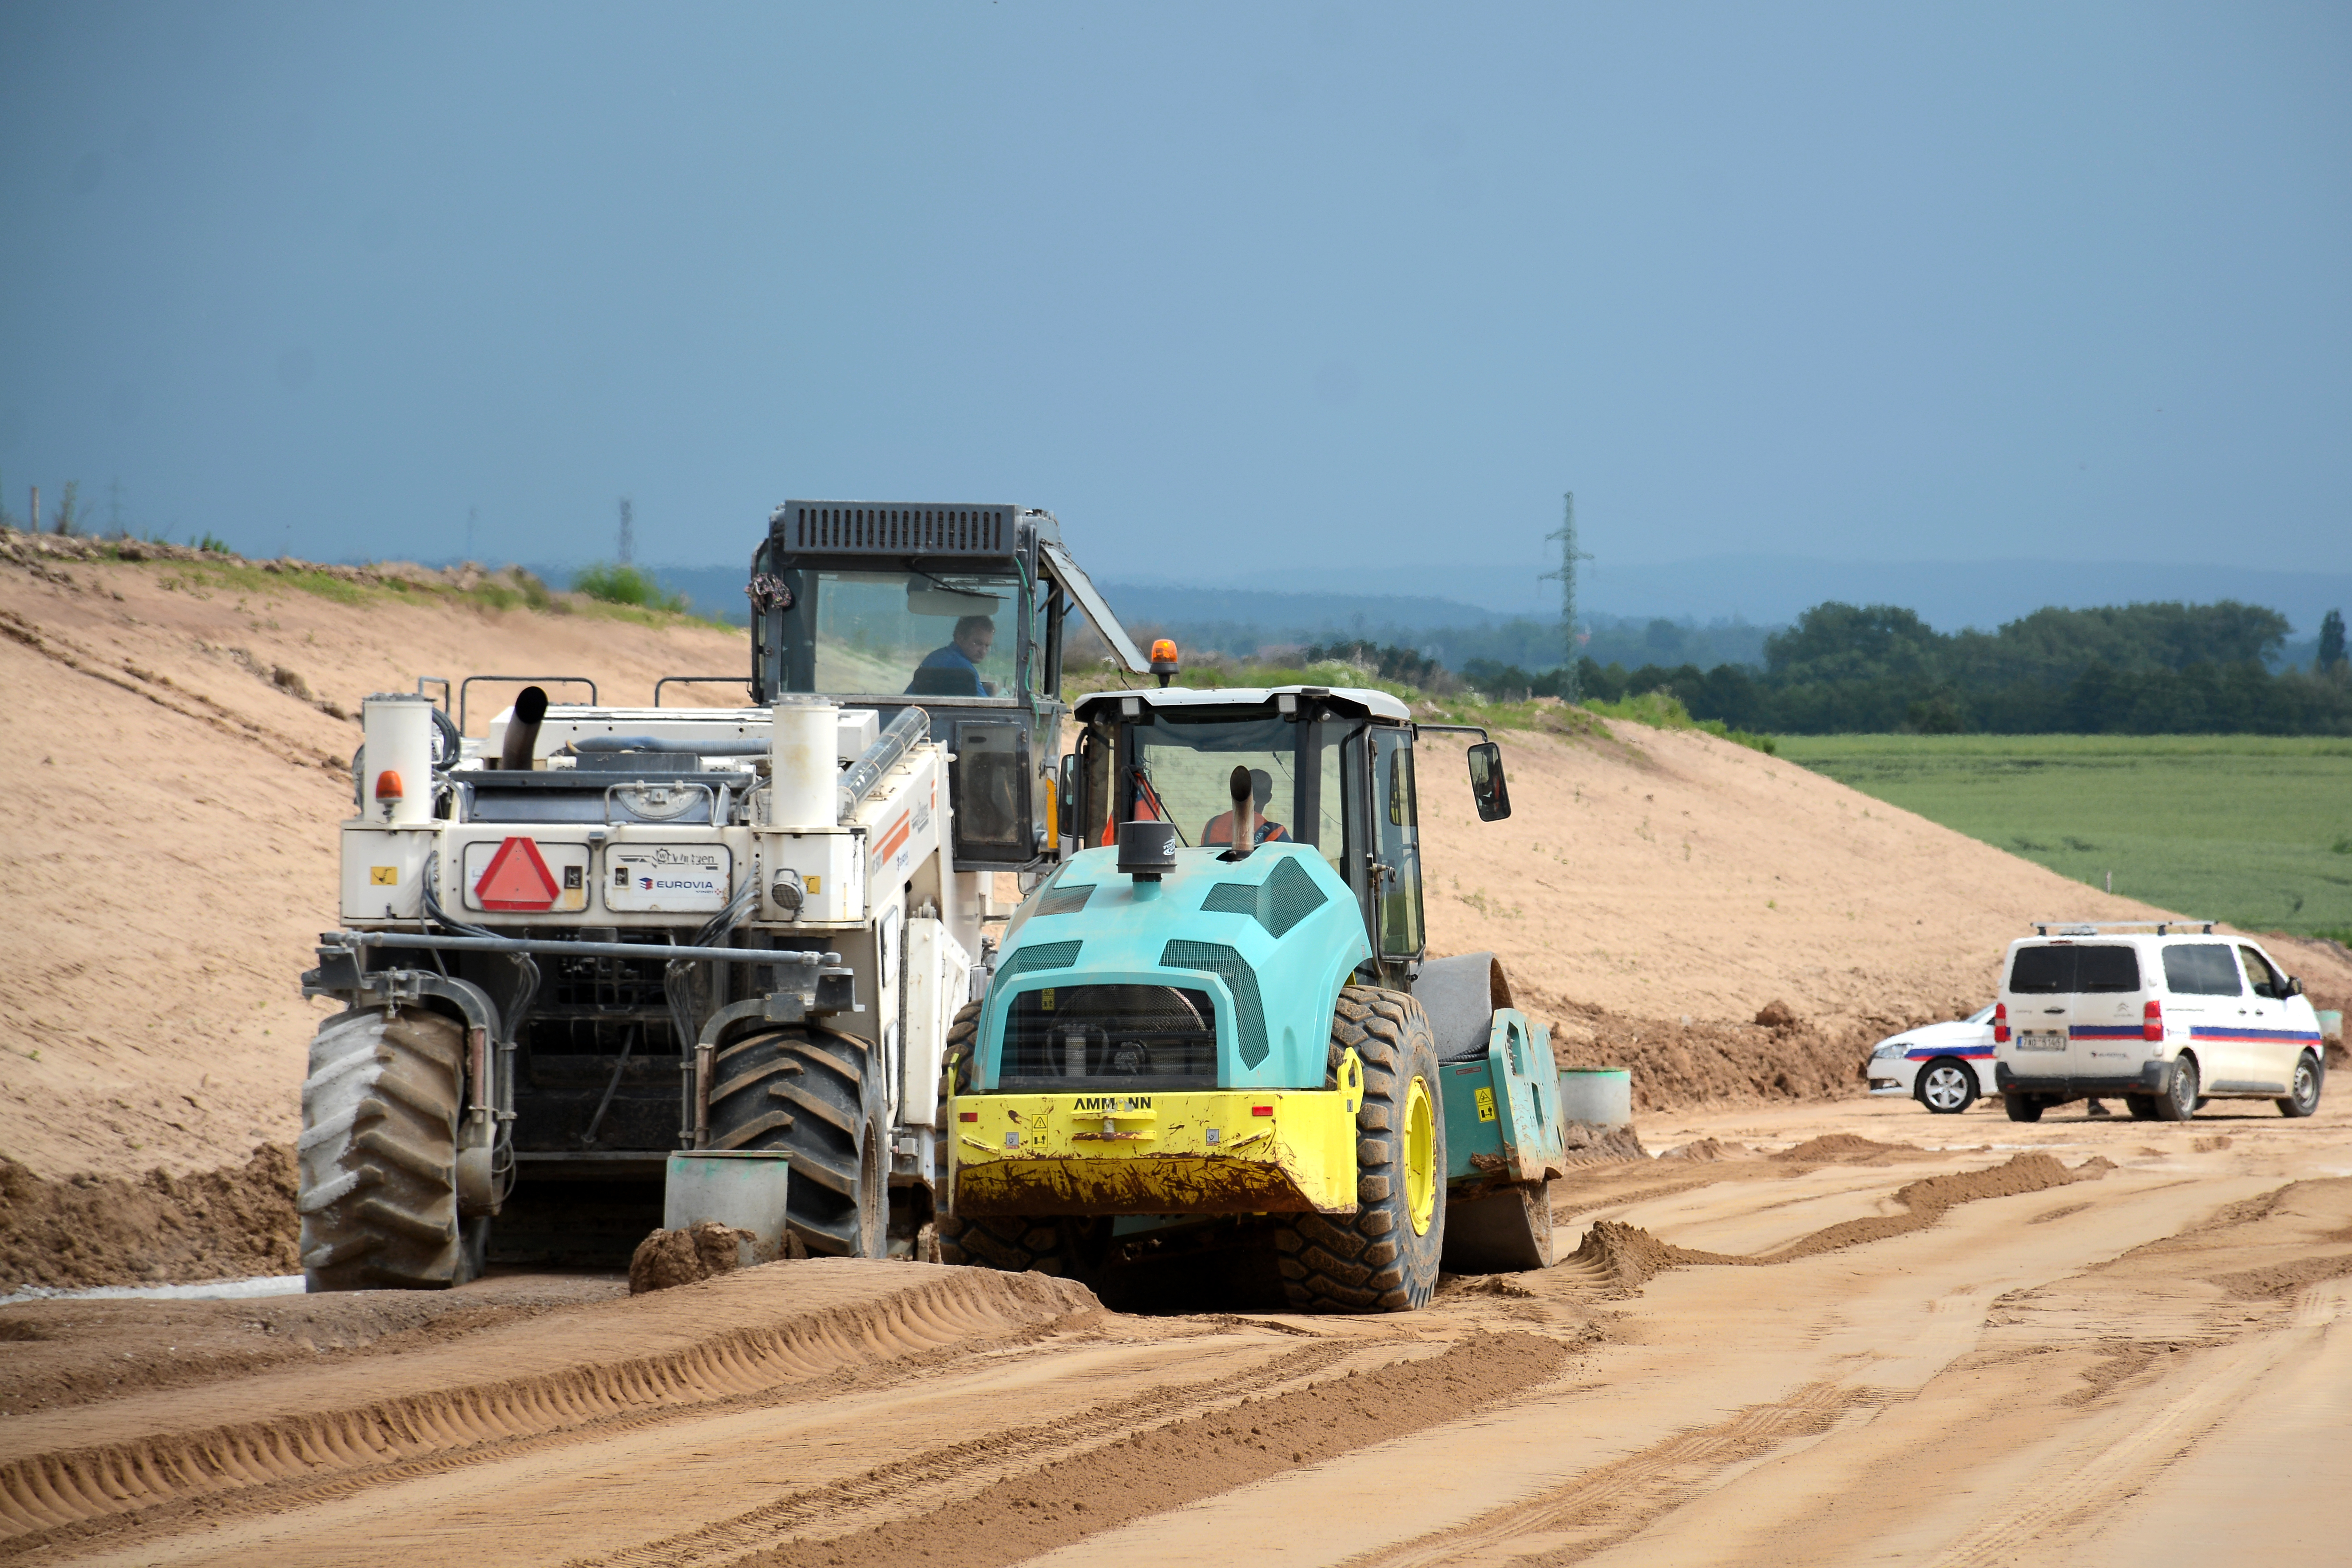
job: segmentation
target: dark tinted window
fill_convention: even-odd
[[[2076,990],[2080,993],[2135,993],[2141,987],[2136,950],[2126,944],[2078,947]]]
[[[2014,955],[2009,988],[2015,994],[2059,994],[2072,992],[2074,966],[2073,947],[2032,946],[2019,949]]]
[[[2242,994],[2237,970],[2226,943],[2172,944],[2164,949],[2164,966],[2168,989],[2178,994],[2237,996]]]
[[[2014,955],[2009,989],[2015,994],[2060,994],[2137,992],[2140,986],[2136,951],[2127,945],[2057,946],[2022,947]]]

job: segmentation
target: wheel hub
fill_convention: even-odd
[[[1434,1215],[1438,1176],[1434,1163],[1435,1142],[1432,1098],[1425,1080],[1417,1075],[1411,1080],[1406,1098],[1404,1126],[1404,1156],[1406,1199],[1411,1224],[1416,1235],[1426,1234]]]

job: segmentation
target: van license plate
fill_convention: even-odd
[[[2068,1042],[2066,1033],[2056,1031],[2020,1030],[2017,1036],[2017,1048],[2023,1051],[2057,1051],[2065,1049]]]

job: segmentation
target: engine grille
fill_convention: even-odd
[[[1234,998],[1238,1026],[1237,1054],[1244,1067],[1256,1068],[1268,1055],[1269,1044],[1259,987],[1253,967],[1232,946],[1178,940],[1167,942],[1160,961],[1162,968],[1199,970],[1223,978]]]
[[[772,531],[788,551],[1007,556],[1014,552],[1013,521],[1020,509],[1007,505],[941,505],[913,503],[852,503],[792,500],[772,516]]]
[[[1145,984],[1101,984],[1030,991],[1016,997],[1007,1017],[999,1087],[1013,1092],[1045,1092],[1075,1089],[1121,1090],[1214,1087],[1217,1078],[1214,1003],[1204,991]]]

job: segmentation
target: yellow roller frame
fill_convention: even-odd
[[[953,1212],[971,1215],[1163,1215],[1302,1212],[1352,1213],[1357,1205],[1357,1112],[1362,1102],[1362,1068],[1353,1051],[1344,1053],[1337,1089],[1137,1091],[1123,1094],[967,1095],[950,1100]]]

